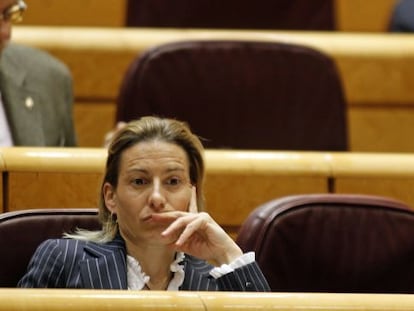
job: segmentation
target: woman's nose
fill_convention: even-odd
[[[162,210],[165,206],[166,201],[163,192],[161,183],[158,181],[154,181],[153,184],[149,199],[149,203],[150,207],[156,211],[158,211]]]

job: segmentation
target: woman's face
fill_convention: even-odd
[[[173,211],[188,211],[191,195],[191,184],[189,176],[189,162],[185,151],[177,145],[156,140],[147,142],[141,142],[125,150],[121,156],[118,184],[115,190],[109,183],[105,183],[103,190],[106,205],[111,212],[117,215],[118,223],[121,234],[125,240],[135,243],[142,241],[146,243],[165,244],[160,235],[167,225],[155,224],[151,218],[151,214]]]

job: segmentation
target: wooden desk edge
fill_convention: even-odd
[[[173,292],[108,290],[56,289],[0,289],[0,311],[7,310],[56,310],[106,310],[110,308],[126,310],[172,310],[253,310],[296,310],[300,311],[307,310],[319,311],[328,310],[384,310],[403,311],[414,310],[414,295],[382,294],[328,294],[306,293],[259,293],[237,292],[187,292],[183,291]]]
[[[324,176],[332,178],[346,176],[377,176],[414,177],[414,154],[386,153],[329,152],[274,151],[242,150],[216,150],[210,149],[205,151],[206,173],[211,174],[223,173],[232,175],[243,174],[249,174],[270,175],[274,174],[292,176]],[[14,172],[65,172],[88,173],[103,173],[105,165],[107,153],[105,148],[64,148],[42,147],[12,147],[8,148],[0,148],[0,170]]]

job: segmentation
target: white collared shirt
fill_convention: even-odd
[[[7,119],[3,104],[2,98],[0,92],[0,147],[4,147],[13,146],[13,142],[9,125]]]
[[[150,280],[150,276],[146,275],[139,263],[133,256],[127,255],[127,273],[128,289],[133,290],[142,290],[145,286]],[[175,259],[170,266],[170,271],[173,273],[173,277],[168,285],[167,290],[172,291],[177,291],[182,284],[184,280],[184,266],[179,264],[183,261],[184,257],[184,253],[178,252]]]
[[[150,277],[146,275],[139,263],[134,257],[127,255],[127,275],[128,289],[133,290],[142,290],[149,281]],[[223,275],[233,272],[235,269],[251,263],[255,261],[255,252],[249,252],[244,254],[229,264],[214,268],[210,271],[210,275],[217,279]],[[184,253],[178,252],[176,258],[170,266],[170,270],[173,274],[173,277],[168,285],[167,290],[172,291],[178,291],[184,280],[184,266],[179,264],[184,260],[185,256]]]

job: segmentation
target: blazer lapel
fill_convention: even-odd
[[[42,124],[41,112],[39,95],[25,87],[26,72],[19,66],[15,62],[12,56],[8,53],[3,53],[1,60],[1,69],[0,80],[2,100],[9,122],[10,127],[15,145],[45,145],[45,139]]]
[[[85,252],[91,254],[89,258],[80,262],[81,277],[85,288],[98,289],[127,289],[127,280],[125,247],[122,238],[116,237],[113,241],[107,244],[88,244],[85,248]]]

